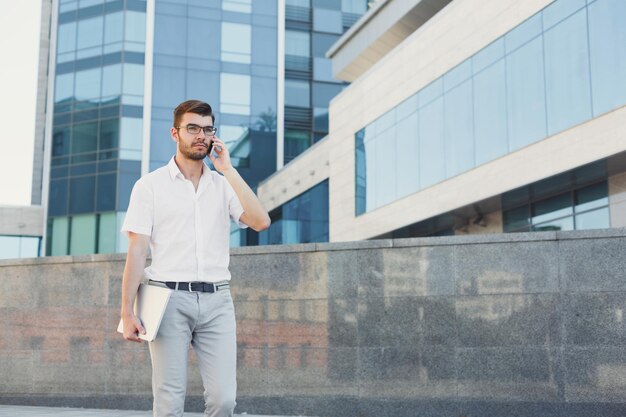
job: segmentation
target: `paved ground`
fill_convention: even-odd
[[[0,405],[0,417],[151,417],[151,411],[115,410],[97,410],[91,409],[69,408],[45,407],[15,406],[8,405]],[[185,417],[203,417],[202,413],[185,413]],[[244,414],[242,415],[238,414],[237,417],[263,417],[263,416]]]

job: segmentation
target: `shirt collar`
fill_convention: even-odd
[[[174,155],[170,160],[167,166],[172,181],[176,179],[179,175],[181,179],[186,179],[182,173],[177,165],[175,161]],[[211,182],[212,178],[210,174],[211,171],[208,165],[203,161],[203,172],[201,177],[204,177],[204,181]]]

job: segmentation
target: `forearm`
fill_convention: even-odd
[[[147,255],[138,249],[134,249],[130,248],[128,253],[122,281],[122,298],[121,313],[122,317],[134,314],[134,303],[138,288],[141,282],[146,259]]]
[[[242,206],[249,226],[258,231],[266,229],[269,227],[270,221],[269,215],[256,195],[240,175],[234,167],[223,172],[223,174],[237,195]]]

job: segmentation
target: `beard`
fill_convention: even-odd
[[[201,149],[195,149],[194,144],[190,145],[186,145],[180,141],[178,146],[180,151],[186,158],[197,161],[198,160],[203,160],[207,156],[208,152],[207,146]]]

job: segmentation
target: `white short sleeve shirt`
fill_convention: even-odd
[[[160,281],[194,282],[192,281],[217,282],[230,279],[229,265],[230,223],[231,218],[240,228],[248,227],[239,221],[243,211],[240,201],[231,186],[225,178],[205,165],[196,191],[192,182],[185,178],[172,158],[167,166],[158,169],[140,178],[135,184],[131,194],[128,210],[121,230],[126,233],[132,232],[150,236],[150,245],[152,256],[152,264],[144,270],[147,278]]]

